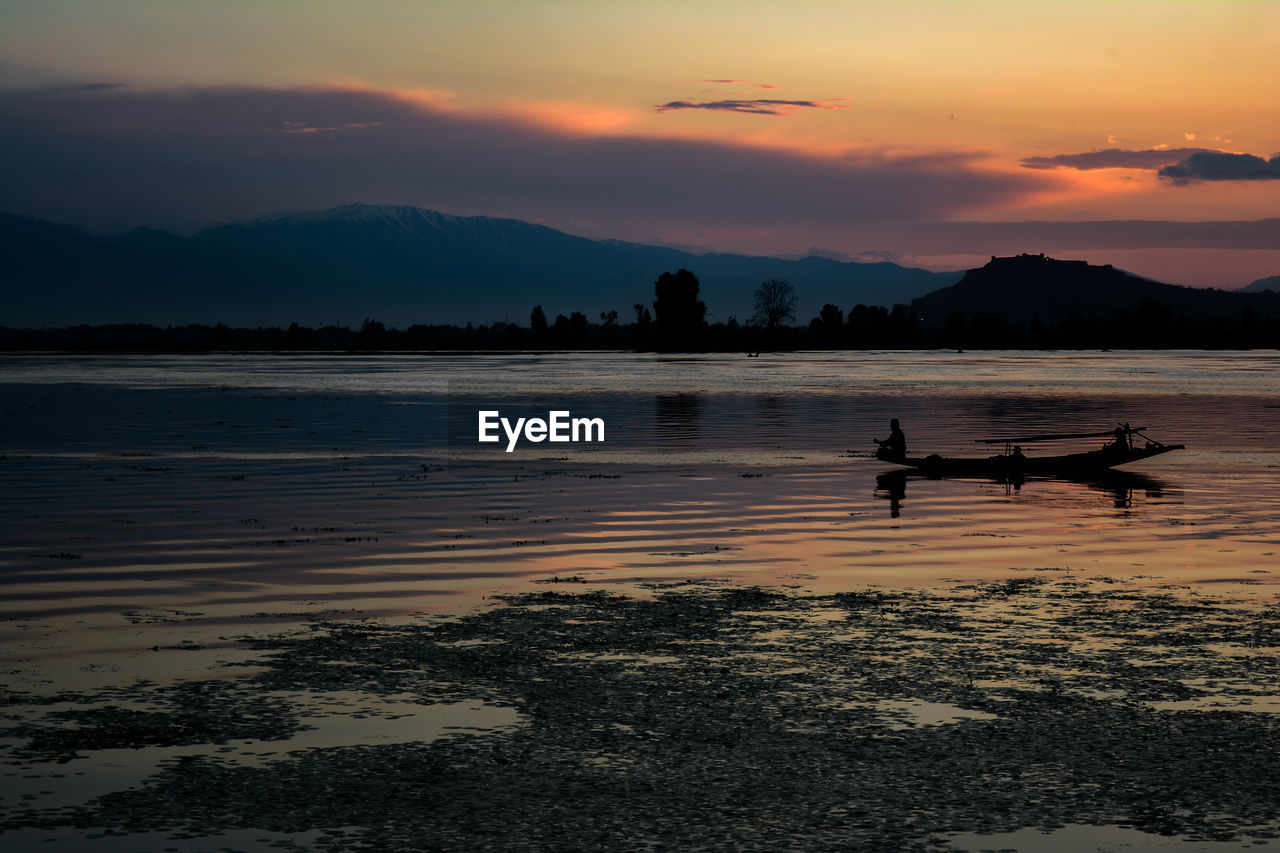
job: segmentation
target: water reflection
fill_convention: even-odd
[[[793,401],[784,395],[766,393],[759,395],[756,414],[758,437],[767,444],[784,443],[794,432],[797,424],[793,407]]]
[[[909,480],[921,481],[958,480],[1004,485],[1006,497],[1018,494],[1027,483],[1035,485],[1066,484],[1078,490],[1098,493],[1109,499],[1115,509],[1129,511],[1135,509],[1135,497],[1139,495],[1146,501],[1160,499],[1166,500],[1180,495],[1181,490],[1168,482],[1137,473],[1117,471],[1092,472],[1086,475],[1074,476],[1067,475],[1051,477],[1043,476],[1002,475],[983,478],[968,477],[950,477],[944,474],[899,470],[883,472],[876,476],[875,497],[889,501],[890,518],[900,518]]]
[[[907,471],[891,471],[877,475],[875,496],[889,500],[891,518],[900,518],[902,501],[905,497],[906,493]]]
[[[681,394],[659,394],[654,396],[654,414],[656,431],[659,443],[670,442],[686,442],[696,438],[698,431],[698,423],[700,412],[700,401],[696,394],[685,393]]]
[[[1133,507],[1135,494],[1140,492],[1145,500],[1173,497],[1180,494],[1180,490],[1171,484],[1161,480],[1132,472],[1111,471],[1092,475],[1087,479],[1077,480],[1091,491],[1101,492],[1111,497],[1116,509],[1129,509]]]

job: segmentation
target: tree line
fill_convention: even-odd
[[[751,352],[814,349],[960,349],[1239,348],[1280,346],[1280,319],[1245,308],[1235,317],[1204,317],[1179,314],[1149,299],[1133,310],[1117,310],[1104,317],[1078,312],[1049,323],[1036,314],[1027,321],[1014,321],[1000,315],[954,313],[940,326],[925,326],[909,307],[856,304],[846,311],[829,302],[809,322],[796,324],[796,292],[788,281],[769,278],[754,291],[754,314],[741,324],[734,316],[724,322],[708,323],[696,275],[683,269],[662,274],[655,283],[653,303],[636,303],[624,322],[616,310],[600,313],[598,322],[577,311],[549,319],[540,304],[532,307],[528,326],[507,322],[475,325],[415,324],[399,330],[367,317],[358,329],[339,326],[240,327],[194,324],[161,327],[147,324],[83,325],[52,329],[0,328],[0,350],[140,351],[171,352],[228,351],[388,351],[578,349],[658,351]]]

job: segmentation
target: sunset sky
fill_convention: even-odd
[[[218,221],[353,202],[411,204],[461,215],[511,216],[587,236],[721,250],[890,260],[937,269],[975,266],[991,255],[1028,251],[1108,263],[1170,282],[1231,287],[1280,272],[1280,6],[1275,0],[1124,2],[592,2],[287,2],[283,0],[0,0],[0,209],[112,232],[147,223],[186,232]]]

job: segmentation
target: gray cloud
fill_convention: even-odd
[[[1241,181],[1274,180],[1280,179],[1280,154],[1274,155],[1268,160],[1254,155],[1212,151],[1204,151],[1193,154],[1179,162],[1161,169],[1158,176],[1179,185],[1203,181],[1223,181],[1228,180]]]
[[[77,91],[84,92],[106,91],[115,89],[126,88],[127,84],[122,83],[102,82],[83,84],[77,87]]]
[[[1138,150],[1110,149],[1074,154],[1064,154],[1048,157],[1029,157],[1020,161],[1021,166],[1031,169],[1047,169],[1068,168],[1080,170],[1088,170],[1109,168],[1146,169],[1153,170],[1176,163],[1199,153],[1209,153],[1210,149],[1196,148],[1179,148],[1175,149],[1156,149]]]
[[[765,99],[729,99],[703,102],[687,101],[674,101],[655,106],[654,110],[659,112],[676,110],[691,109],[724,111],[768,115],[783,115],[795,109],[848,109],[848,106],[832,103],[832,101],[844,99],[831,99],[824,101]]]
[[[696,232],[796,235],[945,217],[975,205],[997,205],[1043,187],[1046,179],[1034,173],[1002,175],[979,169],[978,155],[945,152],[909,157],[851,155],[837,158],[709,141],[618,136],[586,137],[511,118],[471,116],[369,91],[206,88],[152,92],[132,89],[53,94],[40,91],[0,91],[0,209],[111,230],[143,223],[168,226],[242,218],[282,209],[318,209],[354,201],[413,204],[453,213],[518,217],[585,234],[622,238],[660,235],[685,241]]]

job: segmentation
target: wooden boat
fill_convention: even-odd
[[[1141,433],[1146,427],[1131,427],[1124,423],[1112,430],[1099,432],[1045,434],[984,439],[977,443],[1004,445],[1004,453],[983,457],[946,457],[936,454],[923,457],[907,457],[895,460],[877,453],[877,458],[916,469],[926,474],[993,476],[1024,474],[1078,474],[1108,469],[1183,448],[1182,444],[1164,444]],[[1097,449],[1056,455],[1037,456],[1023,454],[1023,444],[1110,437],[1112,441]],[[1146,443],[1140,447],[1134,440],[1135,435]]]

